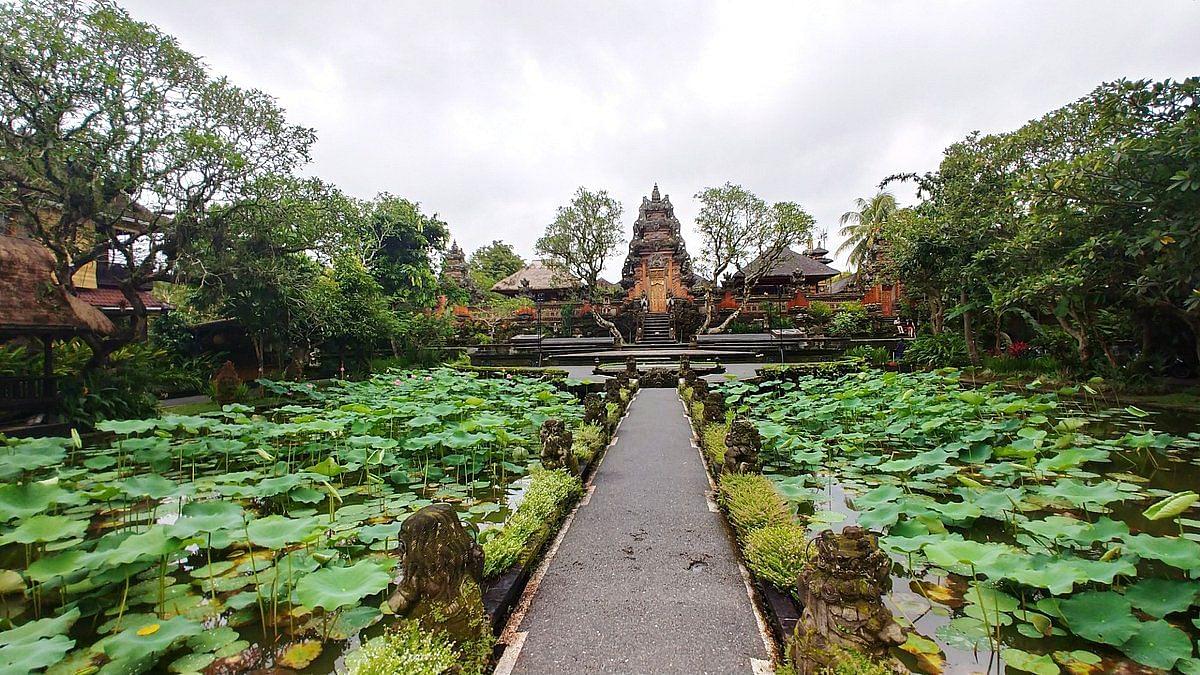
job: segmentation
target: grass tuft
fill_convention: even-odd
[[[794,592],[797,580],[807,561],[807,541],[804,527],[794,524],[764,526],[746,535],[744,553],[748,567],[758,576],[784,592]]]
[[[770,480],[759,474],[738,474],[730,473],[722,475],[718,488],[718,499],[726,511],[739,539],[743,540],[753,531],[764,527],[790,525],[792,521],[787,505],[775,490]]]
[[[563,470],[542,470],[534,473],[530,484],[521,503],[497,534],[483,542],[485,557],[485,577],[490,578],[501,574],[520,561],[525,560],[538,550],[582,493],[581,480]]]

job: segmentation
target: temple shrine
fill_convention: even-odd
[[[667,313],[672,299],[692,299],[691,289],[696,280],[681,232],[681,226],[668,196],[661,196],[656,183],[649,198],[643,197],[622,272],[621,286],[627,291],[627,297],[632,300],[645,299],[649,314]]]

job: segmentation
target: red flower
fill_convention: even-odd
[[[1008,355],[1013,358],[1020,358],[1026,355],[1030,349],[1030,345],[1026,342],[1022,341],[1016,341],[1011,344],[1008,349]]]

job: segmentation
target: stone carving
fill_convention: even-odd
[[[690,363],[690,358],[687,354],[680,356],[679,377],[689,384],[694,376],[694,371],[692,371]]]
[[[633,379],[638,379],[639,373],[636,358],[631,356],[626,359],[624,375],[628,378]]]
[[[759,452],[761,448],[761,439],[756,427],[752,422],[744,418],[738,418],[733,421],[725,439],[726,447],[724,458],[724,471],[734,473],[751,473],[759,471]]]
[[[694,401],[702,402],[708,396],[708,382],[702,378],[696,377],[691,382],[693,402]]]
[[[542,442],[541,461],[544,468],[552,470],[563,468],[576,475],[580,474],[580,467],[573,451],[573,435],[562,420],[552,418],[544,421],[540,433]]]
[[[723,423],[725,420],[725,407],[724,398],[721,394],[714,392],[710,392],[703,398],[704,410],[704,418],[707,423]]]
[[[622,387],[619,377],[610,377],[605,382],[605,393],[608,402],[614,402],[620,406],[624,406],[621,396],[621,391]]]
[[[814,674],[833,664],[822,661],[831,648],[850,648],[874,657],[886,656],[888,648],[905,642],[903,632],[883,603],[882,597],[890,588],[891,559],[878,546],[875,536],[859,526],[848,526],[840,534],[827,530],[815,539],[816,556],[798,577],[798,593],[804,607],[790,651],[798,673]]]
[[[396,590],[388,600],[389,607],[398,615],[421,622],[425,628],[443,630],[455,640],[473,640],[481,636],[486,624],[479,585],[482,580],[484,564],[483,549],[462,525],[452,505],[442,503],[424,507],[406,519],[401,527],[399,538],[403,556],[401,564],[402,577]]]
[[[234,403],[238,396],[238,391],[242,383],[234,365],[231,361],[227,360],[212,378],[213,397],[218,404],[223,405]]]
[[[638,381],[639,388],[675,388],[678,383],[678,371],[671,368],[650,368],[641,374]]]
[[[592,392],[586,395],[584,399],[584,423],[598,426],[603,429],[607,429],[608,424],[606,407],[603,398],[597,393]]]

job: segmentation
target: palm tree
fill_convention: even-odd
[[[845,239],[838,249],[838,254],[849,249],[848,261],[857,268],[861,268],[863,263],[871,260],[880,243],[882,230],[890,217],[897,211],[898,207],[895,197],[887,191],[880,191],[870,199],[856,198],[855,203],[856,210],[846,212],[839,218],[842,225],[840,233]]]

